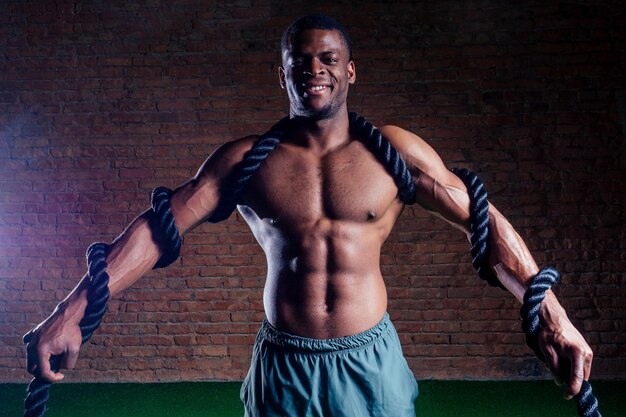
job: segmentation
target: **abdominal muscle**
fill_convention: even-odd
[[[267,219],[261,219],[249,208],[242,206],[238,208],[267,255],[268,272],[263,295],[265,312],[268,320],[274,327],[286,332],[309,338],[324,339],[353,335],[375,326],[383,317],[387,307],[387,294],[379,266],[380,248],[389,231],[381,231],[381,225],[362,222],[335,221],[324,218],[311,222],[302,222],[297,225],[277,224]]]
[[[277,276],[268,276],[264,292],[264,304],[268,320],[275,328],[300,336],[319,339],[337,338],[356,334],[375,326],[382,318],[386,310],[387,302],[386,290],[381,275],[359,276],[347,273],[329,274],[318,273],[316,274],[285,274]]]

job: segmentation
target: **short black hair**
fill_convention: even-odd
[[[282,36],[281,43],[281,53],[290,48],[292,38],[304,31],[313,29],[330,30],[335,30],[339,31],[348,50],[349,56],[349,60],[352,60],[352,46],[350,38],[346,29],[336,20],[330,17],[320,13],[316,13],[303,16],[294,21],[285,31]]]

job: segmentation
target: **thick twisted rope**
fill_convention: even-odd
[[[349,112],[350,128],[363,140],[366,145],[393,178],[396,185],[398,187],[400,200],[406,204],[414,204],[416,200],[416,186],[404,160],[397,151],[386,138],[382,135],[380,131],[362,117],[353,112]]]
[[[524,295],[524,301],[520,310],[520,314],[522,318],[522,327],[525,334],[527,343],[542,362],[547,362],[539,346],[538,336],[541,326],[539,316],[541,304],[545,297],[545,292],[558,283],[560,279],[560,274],[556,269],[549,267],[543,269],[534,277]],[[598,408],[598,401],[592,392],[591,384],[585,380],[582,383],[581,391],[575,396],[579,416],[584,417],[602,417]]]
[[[220,189],[221,198],[217,206],[208,221],[214,223],[227,219],[234,210],[239,202],[242,193],[248,183],[261,164],[277,146],[283,137],[288,119],[284,118],[276,124],[267,132],[261,136],[253,146],[246,154],[244,158],[236,167]]]
[[[488,282],[490,286],[504,288],[502,284],[497,278],[488,263],[489,215],[489,204],[487,198],[487,194],[482,181],[476,174],[466,169],[461,169],[453,168],[452,172],[460,178],[467,187],[470,198],[470,235],[472,264],[477,271],[480,278]]]
[[[108,287],[109,277],[106,271],[106,257],[110,247],[103,243],[94,243],[87,249],[87,257],[89,284],[87,294],[87,305],[84,316],[79,324],[83,345],[99,326],[106,311],[106,306],[110,293]],[[152,209],[156,216],[161,233],[159,237],[163,253],[154,268],[162,268],[174,262],[179,256],[182,242],[171,211],[170,200],[171,190],[164,187],[157,187],[152,194]],[[35,377],[29,384],[27,397],[25,401],[25,410],[24,417],[41,417],[45,415],[47,402],[49,398],[50,383],[39,377]],[[54,355],[49,359],[52,371],[59,372],[62,355]],[[24,338],[24,343],[29,343],[33,333],[28,333]]]
[[[526,341],[528,345],[539,359],[545,362],[544,356],[540,349],[538,341],[538,336],[540,329],[540,324],[539,313],[542,301],[544,300],[546,291],[558,283],[560,279],[560,274],[556,269],[548,267],[543,269],[534,277],[524,295],[524,300],[520,312],[522,320],[522,328],[526,336]]]
[[[152,209],[158,220],[161,233],[161,239],[160,246],[163,252],[159,260],[154,267],[154,269],[166,267],[175,261],[179,257],[182,244],[182,241],[175,223],[171,209],[170,200],[171,190],[164,187],[158,187],[153,190],[151,199]]]
[[[106,256],[109,249],[108,245],[101,243],[94,243],[88,248],[87,255],[89,284],[87,292],[88,303],[83,318],[79,324],[83,344],[86,342],[101,323],[102,318],[106,311],[106,306],[109,296],[109,291],[108,287],[109,277],[106,271]],[[25,407],[24,417],[43,417],[47,409],[46,405],[49,398],[49,389],[51,384],[37,375],[30,383],[28,387],[28,393],[24,403]],[[62,355],[54,355],[49,359],[52,371],[59,372]],[[32,336],[30,331],[23,339],[24,343],[28,344]]]
[[[89,283],[87,295],[88,302],[84,316],[79,324],[83,345],[99,326],[106,311],[106,305],[110,294],[108,287],[109,277],[106,271],[106,257],[109,249],[108,245],[101,243],[95,243],[88,248],[87,255]],[[172,191],[164,187],[157,187],[152,194],[152,208],[156,216],[161,233],[159,237],[163,253],[154,268],[162,268],[172,263],[179,256],[182,242],[172,214],[169,198]],[[27,397],[25,401],[25,417],[42,417],[46,411],[46,404],[49,398],[50,383],[39,377],[35,377],[29,385]],[[50,359],[51,369],[56,373],[60,368],[62,355],[53,355]],[[31,332],[24,337],[24,343],[29,343],[31,336]]]
[[[487,281],[490,285],[503,287],[489,266],[488,261],[488,239],[489,235],[488,226],[489,222],[487,194],[483,184],[476,174],[465,169],[453,169],[452,171],[466,184],[470,198],[470,222],[472,263],[481,278]],[[541,361],[546,362],[545,358],[539,346],[538,335],[540,328],[539,312],[541,304],[545,297],[545,292],[557,283],[561,277],[555,268],[543,268],[532,280],[524,296],[524,301],[520,311],[522,318],[522,328],[526,336],[527,344]],[[577,404],[578,413],[580,417],[601,417],[598,407],[598,402],[592,391],[591,384],[587,381],[583,381],[581,391],[575,397]]]

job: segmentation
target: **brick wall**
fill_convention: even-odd
[[[161,184],[173,188],[188,178],[219,143],[250,133],[261,133],[286,112],[286,98],[277,85],[278,43],[283,29],[293,18],[312,9],[293,1],[233,1],[143,1],[0,1],[0,381],[27,381],[20,335],[44,318],[85,272],[84,251],[93,240],[111,241],[148,203],[150,189]],[[440,2],[332,2],[316,7],[342,19],[353,36],[358,77],[348,104],[377,124],[395,123],[428,139],[449,166],[466,166],[480,173],[491,192],[491,199],[517,228],[541,265],[556,265],[564,274],[556,293],[596,352],[595,378],[624,378],[626,368],[625,230],[625,129],[626,115],[624,6],[618,2],[571,2],[546,6],[541,2]],[[108,315],[68,378],[73,381],[152,381],[241,379],[246,371],[255,331],[263,317],[261,295],[266,260],[240,217],[234,215],[226,223],[201,226],[186,238],[181,258],[168,270],[153,272],[111,302]],[[416,207],[406,209],[383,251],[382,262],[389,289],[391,314],[399,330],[408,360],[418,378],[509,379],[546,376],[527,348],[519,328],[518,304],[509,294],[487,287],[477,279],[469,263],[468,244],[458,232]]]

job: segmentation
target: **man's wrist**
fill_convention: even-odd
[[[539,317],[542,325],[551,328],[554,326],[558,326],[563,317],[567,317],[566,312],[560,304],[552,291],[546,291],[544,300],[541,303],[539,313]]]
[[[70,295],[63,300],[56,308],[54,313],[62,315],[64,319],[78,325],[84,316],[88,301],[87,295],[88,291],[87,287],[88,283],[87,279],[83,279],[81,282]]]

